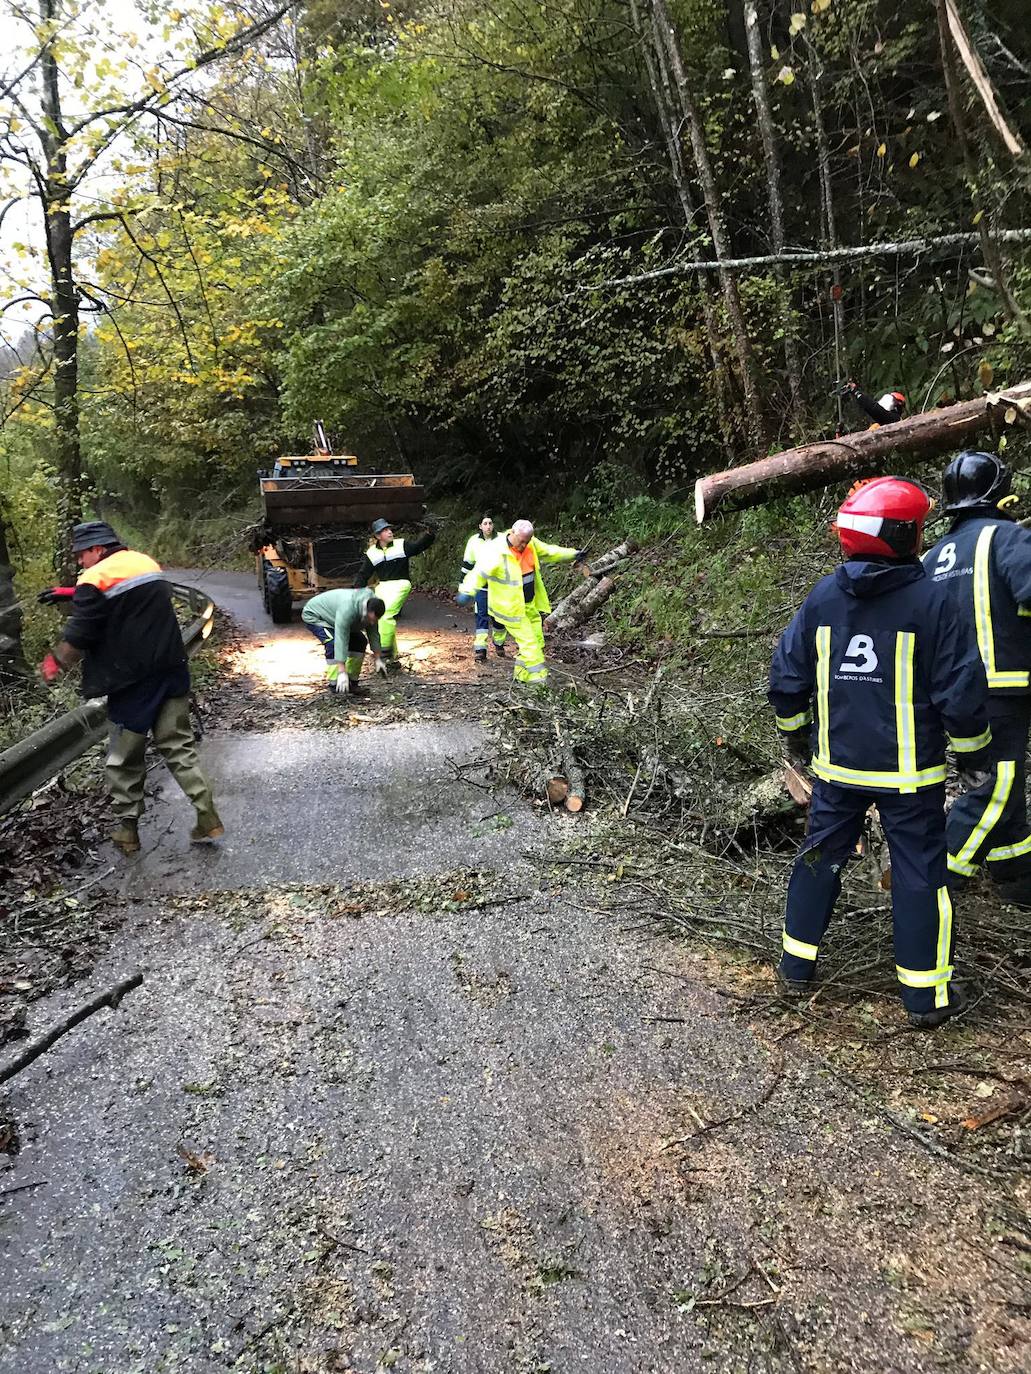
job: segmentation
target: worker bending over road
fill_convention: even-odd
[[[952,984],[953,912],[947,877],[945,818],[946,734],[959,762],[961,782],[990,764],[990,734],[982,666],[959,628],[949,599],[927,574],[918,557],[930,501],[918,484],[887,476],[857,485],[840,508],[835,526],[846,561],[814,587],[782,637],[772,662],[769,695],[789,758],[815,773],[806,836],[789,880],[779,979],[787,992],[804,996],[814,975],[819,948],[840,892],[842,868],[854,853],[869,806],[876,804],[890,851],[896,971],[910,1023],[920,1027],[935,1027],[964,1008],[964,992]]]
[[[362,561],[355,582],[357,588],[367,587],[372,579],[376,578],[376,592],[386,607],[379,624],[379,631],[384,659],[394,659],[396,652],[396,623],[412,589],[409,559],[427,550],[435,542],[436,534],[432,528],[415,539],[395,539],[391,526],[381,518],[374,521],[371,527],[373,540]]]
[[[985,672],[994,761],[979,784],[955,800],[947,826],[950,884],[958,891],[984,863],[1001,899],[1031,907],[1031,841],[1026,802],[1026,763],[1031,704],[1031,533],[1019,526],[1008,510],[1015,502],[1010,471],[1000,458],[988,453],[965,451],[957,456],[943,474],[944,511],[953,518],[948,534],[925,555],[924,564],[932,580],[942,588],[970,653],[981,660]]]
[[[475,593],[475,613],[474,658],[481,663],[486,661],[489,640],[493,640],[496,656],[504,657],[507,632],[503,625],[489,616],[487,603],[488,599],[486,587]],[[494,523],[491,516],[485,514],[479,523],[478,530],[471,535],[466,544],[462,561],[460,583],[472,571],[485,544],[494,539]]]
[[[81,570],[70,603],[70,614],[61,640],[43,660],[40,670],[48,684],[81,659],[83,697],[107,696],[107,712],[111,727],[105,771],[118,824],[110,838],[126,856],[140,850],[138,823],[144,809],[147,740],[150,735],[171,773],[196,810],[196,821],[189,838],[195,843],[216,840],[224,834],[209,784],[199,765],[189,708],[190,677],[185,646],[172,603],[172,593],[159,565],[149,556],[126,548],[109,523],[91,520],[74,526],[72,547]],[[57,601],[63,589],[54,588],[42,598]]]
[[[357,696],[369,696],[368,689],[361,687],[359,681],[366,648],[371,645],[375,658],[375,671],[385,675],[386,665],[382,654],[379,627],[385,610],[383,600],[367,588],[342,588],[327,590],[309,599],[302,608],[302,621],[324,647],[326,660],[326,686],[330,691]]]
[[[534,537],[534,528],[530,520],[520,519],[502,536],[484,546],[474,567],[464,578],[457,599],[460,605],[471,604],[479,591],[486,589],[490,617],[501,624],[515,640],[517,651],[514,668],[514,681],[541,686],[547,682],[542,619],[552,608],[540,570],[541,564],[583,563],[585,551],[547,544]]]

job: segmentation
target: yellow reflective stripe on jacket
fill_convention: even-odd
[[[812,723],[813,717],[811,708],[791,717],[785,717],[775,716],[776,727],[781,731],[790,733],[798,730]]]
[[[971,877],[976,870],[973,864],[974,857],[1002,816],[1013,785],[1015,774],[1015,763],[1011,761],[1000,761],[996,766],[996,780],[991,795],[979,820],[956,855],[949,857],[949,866],[952,871]]]
[[[895,699],[898,769],[899,776],[911,776],[917,773],[914,702],[913,698],[915,635],[911,632],[896,632],[895,673]]]
[[[817,711],[819,724],[818,739],[818,756],[830,764],[829,735],[829,691],[830,669],[831,626],[819,626],[816,633],[817,667]]]
[[[784,951],[796,957],[815,962],[818,956],[818,946],[803,942],[792,937],[784,930],[782,939]]]
[[[846,785],[887,790],[910,791],[942,783],[946,780],[946,768],[944,764],[905,774],[892,771],[866,771],[830,764],[818,756],[812,762],[812,771],[825,781]]]
[[[992,740],[991,728],[989,727],[981,734],[974,737],[960,737],[948,736],[950,746],[956,753],[975,752],[987,746]]]
[[[973,587],[975,627],[979,652],[985,668],[989,688],[1026,687],[1031,683],[1031,675],[1026,671],[1005,671],[996,668],[994,631],[991,609],[990,578],[990,564],[991,544],[997,526],[987,525],[979,534],[974,555]]]

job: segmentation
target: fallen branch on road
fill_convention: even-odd
[[[41,1056],[59,1039],[89,1017],[104,1007],[117,1008],[123,996],[141,985],[143,981],[143,973],[137,973],[121,981],[92,999],[24,1048],[18,1055],[0,1070],[0,1083],[9,1080]]]

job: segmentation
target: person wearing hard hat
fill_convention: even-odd
[[[890,391],[883,394],[875,400],[862,392],[854,381],[849,380],[842,389],[867,416],[872,422],[871,428],[893,423],[904,418],[907,404],[907,396],[899,390]]]
[[[1026,765],[1031,707],[1031,533],[1018,524],[1010,511],[1017,498],[1011,493],[1012,475],[1004,461],[992,453],[963,451],[948,465],[943,476],[944,513],[953,519],[947,534],[925,555],[924,564],[932,581],[941,585],[971,652],[981,659],[986,679],[989,718],[995,743],[995,761],[976,785],[955,800],[947,822],[950,882],[957,892],[984,866],[999,898],[1031,908],[1031,838],[1026,799]]]
[[[474,567],[463,580],[457,599],[460,605],[471,604],[482,589],[487,591],[489,615],[511,634],[518,648],[514,668],[514,681],[541,686],[547,682],[542,619],[552,608],[540,570],[542,564],[583,563],[586,551],[546,544],[534,536],[534,527],[529,520],[519,519],[503,536],[486,544]]]
[[[484,587],[475,594],[475,611],[474,658],[479,662],[486,662],[489,641],[493,641],[495,652],[498,657],[504,657],[507,632],[501,623],[491,618],[488,612],[488,592]],[[465,547],[461,568],[460,587],[462,581],[474,568],[486,545],[495,538],[493,518],[489,515],[483,515],[477,529],[469,538]]]
[[[410,559],[428,549],[435,542],[436,532],[430,528],[416,539],[396,539],[388,521],[380,517],[371,525],[372,541],[363,558],[355,582],[357,588],[367,587],[372,583],[385,605],[385,611],[378,624],[383,658],[389,660],[396,657],[396,623],[412,589]]]
[[[917,1027],[935,1027],[962,1010],[967,996],[952,980],[953,912],[948,880],[945,820],[946,743],[955,751],[962,776],[976,775],[991,760],[991,737],[982,667],[958,627],[949,601],[918,560],[930,498],[915,482],[889,476],[858,484],[840,507],[835,526],[845,561],[814,587],[782,636],[771,666],[769,697],[789,760],[811,768],[814,778],[806,835],[789,880],[778,978],[788,995],[806,996],[814,976],[819,950],[841,888],[842,869],[855,851],[869,806],[876,805],[891,854],[895,965],[908,1020]]]
[[[171,588],[158,564],[149,556],[126,548],[108,522],[88,521],[74,526],[72,547],[81,570],[70,603],[70,614],[60,642],[44,658],[40,671],[48,683],[82,659],[82,695],[87,698],[106,696],[111,731],[105,771],[118,824],[110,838],[126,856],[140,850],[138,824],[144,808],[148,737],[197,812],[190,838],[193,843],[217,840],[225,833],[208,782],[198,762],[189,707],[190,677],[186,652],[172,602]]]

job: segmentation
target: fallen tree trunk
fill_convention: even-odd
[[[588,590],[571,605],[566,605],[561,614],[554,612],[548,618],[545,628],[549,631],[570,629],[588,619],[609,597],[617,585],[617,580],[610,576],[600,578],[597,582],[588,585]]]
[[[746,465],[698,479],[695,488],[695,514],[699,524],[717,509],[728,507],[741,508],[757,504],[780,495],[812,490],[836,481],[882,473],[887,455],[911,455],[924,458],[963,447],[979,434],[995,425],[1002,429],[1026,418],[1031,408],[1031,381],[1002,392],[989,394],[969,402],[919,414],[893,424],[851,434],[838,439],[801,446]]]

